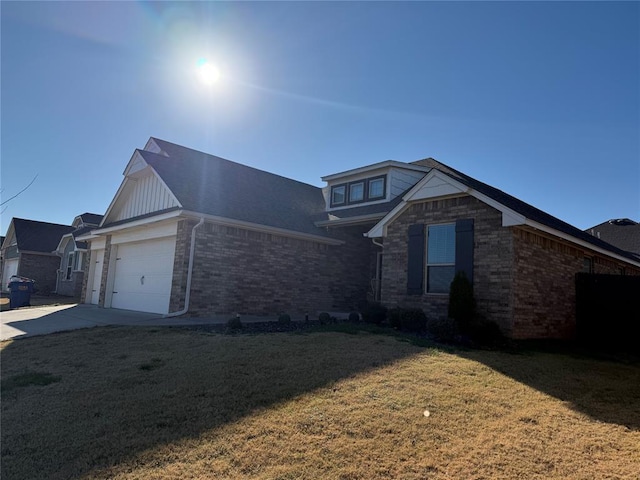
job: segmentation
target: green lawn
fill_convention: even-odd
[[[397,336],[367,333],[311,332],[302,334],[216,335],[170,328],[142,329],[109,327],[25,339],[2,343],[2,479],[74,478],[165,479],[171,478],[332,479],[479,479],[483,478],[570,479],[637,479],[640,468],[640,366],[551,353],[508,353],[419,346]]]

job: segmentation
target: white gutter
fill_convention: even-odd
[[[223,217],[184,210],[181,210],[181,215],[199,218],[204,218],[209,222],[221,225],[243,228],[249,230],[257,231],[271,234],[275,234],[303,240],[308,240],[331,245],[341,245],[345,243],[344,241],[318,235],[298,232],[277,227],[273,227],[255,223]]]
[[[193,266],[195,253],[195,241],[196,229],[202,225],[203,225],[205,220],[202,216],[199,222],[192,228],[190,251],[188,268],[186,289],[185,300],[184,308],[176,312],[169,313],[163,316],[163,318],[168,318],[180,316],[186,313],[189,308]]]
[[[313,222],[318,227],[324,227],[338,225],[348,225],[353,224],[366,223],[370,222],[374,220],[380,220],[387,214],[384,212],[372,214],[341,218],[337,218],[333,220],[324,220]],[[331,215],[331,212],[328,213]]]

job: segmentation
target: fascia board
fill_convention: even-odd
[[[84,241],[94,239],[100,236],[115,232],[150,224],[170,219],[181,216],[183,210],[173,210],[175,211],[168,212],[158,215],[147,217],[143,219],[135,220],[110,227],[96,229],[91,231],[89,235],[83,235],[82,237],[78,237],[77,240]]]
[[[136,155],[145,163],[152,173],[161,184],[169,193],[180,209],[183,207],[181,203],[157,172],[157,171],[147,164],[143,157],[136,150],[129,163],[129,164],[125,170],[125,175],[127,175],[130,164],[136,159]],[[120,186],[108,208],[99,226],[99,228],[103,226],[114,208],[126,185],[130,180],[130,176],[125,176],[125,177]]]
[[[502,213],[502,226],[512,226],[524,224],[526,218],[520,214],[487,196],[465,185],[446,174],[433,168],[430,172],[405,194],[403,201],[370,230],[365,236],[373,238],[377,238],[386,236],[386,226],[394,220],[402,213],[409,203],[421,200],[436,198],[450,197],[454,195],[467,194],[472,196]],[[424,188],[430,183],[434,184],[431,193],[425,193]],[[442,183],[434,183],[438,181]]]
[[[14,225],[13,220],[13,218],[8,228],[3,242],[1,246],[0,245],[0,249],[4,250],[5,248],[5,243],[7,248],[11,245],[10,241],[14,239],[15,235],[15,229]]]
[[[635,266],[640,268],[640,262],[635,261],[626,257],[617,254],[577,238],[537,222],[527,219],[526,218],[525,225],[552,235],[584,248]]]
[[[281,228],[268,226],[229,218],[211,215],[190,211],[181,211],[183,216],[185,216],[197,219],[203,218],[209,222],[221,225],[243,228],[249,230],[257,231],[265,233],[275,234],[303,240],[307,240],[332,245],[341,245],[345,243],[344,241],[311,234],[303,233]]]
[[[69,238],[69,237],[73,238],[73,235],[70,233],[62,236],[60,241],[55,251],[53,252],[63,253],[64,251],[64,247]]]
[[[366,237],[373,238],[386,237],[386,229],[387,225],[396,219],[406,208],[408,204],[416,193],[428,182],[437,176],[440,172],[432,168],[428,173],[409,190],[403,197],[402,201],[375,225],[370,231],[365,234]],[[449,179],[451,177],[445,176]]]
[[[414,165],[392,160],[385,161],[337,173],[328,175],[321,177],[321,180],[327,182],[337,179],[351,176],[384,168],[395,167],[408,170],[421,171],[425,172],[429,170],[429,167]]]
[[[101,237],[98,235],[93,234],[94,230],[92,230],[81,236],[76,237],[76,241],[90,241]]]
[[[363,223],[374,220],[378,220],[384,217],[384,214],[378,213],[374,214],[364,215],[342,218],[337,218],[334,220],[324,220],[315,222],[314,224],[319,227],[323,227],[341,225],[345,225]]]
[[[121,183],[118,189],[104,215],[98,227],[99,228],[106,223],[106,221],[114,208],[116,203],[129,180],[126,176]]]
[[[141,170],[148,165],[145,159],[143,158],[138,149],[136,149],[132,155],[123,172],[123,175],[126,177],[131,175],[134,171],[134,167],[140,164],[145,165],[141,168],[136,168],[135,171]]]

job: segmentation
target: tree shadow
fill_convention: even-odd
[[[566,348],[554,348],[553,351],[543,350],[522,350],[509,353],[479,350],[458,351],[457,354],[465,358],[479,362],[521,383],[568,403],[572,409],[587,415],[597,421],[624,426],[632,430],[640,430],[640,364],[634,361],[630,362],[599,358],[595,355],[574,352]]]
[[[68,332],[14,341],[2,349],[2,380],[32,371],[34,378],[53,377],[56,382],[4,389],[2,411],[2,471],[5,478],[56,479],[90,476],[160,446],[213,434],[217,428],[310,391],[329,387],[338,381],[415,354],[424,350],[386,335],[371,336],[365,342],[358,336],[329,333],[308,334],[218,335],[168,328],[104,327],[90,330]]]

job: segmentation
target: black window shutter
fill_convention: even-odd
[[[473,283],[473,262],[474,240],[474,219],[461,219],[456,221],[456,239],[455,262],[455,269],[456,273],[460,271],[464,272],[471,283]]]
[[[423,292],[423,288],[425,256],[425,226],[422,224],[409,225],[408,234],[408,270],[407,295],[421,295]]]

